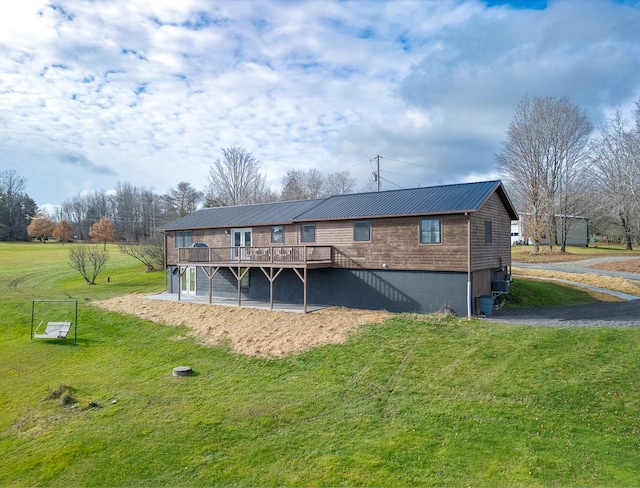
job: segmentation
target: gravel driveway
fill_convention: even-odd
[[[532,325],[556,327],[640,327],[640,299],[632,299],[620,302],[599,302],[583,305],[556,307],[533,308],[513,310],[502,310],[494,311],[492,316],[483,320],[526,325]],[[575,262],[547,264],[513,263],[513,266],[524,268],[533,268],[580,273],[590,273],[605,276],[616,276],[631,279],[640,280],[640,274],[616,272],[589,268],[593,264],[614,260],[618,258],[602,258]]]
[[[620,302],[598,302],[589,304],[558,307],[519,309],[515,310],[504,310],[494,311],[493,316],[482,320],[516,324],[558,327],[640,327],[640,300],[631,300]]]

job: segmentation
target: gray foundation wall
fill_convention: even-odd
[[[453,310],[458,316],[465,316],[467,312],[467,273],[382,270],[360,270],[327,268],[323,269],[308,270],[307,301],[309,305],[323,305],[397,312],[431,313],[447,308]],[[303,303],[303,284],[293,270],[284,269],[274,282],[274,302]],[[269,282],[259,268],[250,269],[249,286],[241,289],[242,298],[269,301]],[[237,281],[228,269],[221,269],[213,281],[213,297],[237,297]],[[207,296],[209,292],[209,281],[201,267],[197,269],[197,295]],[[179,282],[177,276],[170,272],[169,292],[177,294]]]

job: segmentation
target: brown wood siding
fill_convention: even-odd
[[[231,238],[230,234],[225,234],[224,229],[207,229],[205,230],[194,230],[192,233],[192,242],[202,242],[206,244],[210,247],[226,247],[231,245]],[[175,245],[175,231],[166,232],[167,237],[166,244],[166,264],[174,264],[178,262],[178,250]]]
[[[165,264],[169,265],[177,262],[178,258],[178,251],[175,246],[175,232],[171,231],[167,232],[166,231],[165,250]]]
[[[511,221],[507,211],[498,195],[494,193],[477,212],[473,213],[471,217],[472,250],[471,255],[472,271],[481,269],[498,268],[511,265],[511,244],[510,240],[511,226]],[[492,243],[485,243],[485,220],[490,220],[492,224]]]
[[[271,246],[271,226],[262,226],[260,227],[252,227],[252,246]]]
[[[467,271],[467,219],[462,215],[446,215],[441,217],[442,244],[420,244],[420,217],[409,217],[370,219],[371,229],[371,240],[367,242],[353,241],[353,221],[342,221],[320,222],[316,224],[316,245],[334,245],[335,251],[336,267],[351,268],[383,269],[383,263],[387,265],[387,269],[444,271]]]
[[[472,292],[475,297],[482,295],[491,295],[492,290],[491,281],[491,269],[484,269],[472,273]]]

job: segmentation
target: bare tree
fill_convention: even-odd
[[[551,247],[556,243],[557,215],[564,219],[561,241],[564,251],[568,226],[567,218],[575,204],[576,185],[586,160],[589,138],[592,127],[585,112],[566,98],[547,97],[530,99],[525,96],[518,104],[507,132],[507,138],[500,153],[496,157],[498,167],[509,187],[513,189],[526,207],[523,212],[531,214],[525,230],[533,239],[535,253],[539,250],[540,241],[547,236]]]
[[[633,236],[637,234],[640,228],[640,130],[629,130],[620,110],[616,110],[607,123],[601,127],[592,145],[592,174],[596,182],[595,186],[599,191],[602,208],[606,211],[622,230],[624,241],[628,250],[633,248]],[[637,127],[640,127],[638,121],[639,113],[636,120]]]
[[[316,169],[305,170],[289,170],[282,179],[282,187],[281,200],[297,200],[321,198],[325,198],[330,196],[349,193],[353,191],[353,187],[355,183],[347,171],[331,173],[325,176],[323,173]]]
[[[234,205],[240,205],[263,202],[269,193],[266,183],[266,177],[260,173],[260,163],[251,153],[240,147],[222,148],[223,159],[217,159],[210,168],[208,176],[208,187],[206,193],[207,206]]]
[[[80,195],[62,203],[61,207],[56,212],[56,217],[58,221],[66,220],[73,226],[74,232],[81,240],[86,239],[90,228],[104,216],[108,218],[113,222],[116,233],[120,238],[130,241],[144,240],[154,234],[158,226],[176,218],[175,214],[169,214],[164,198],[156,194],[151,190],[134,186],[125,182],[119,182],[115,192],[107,192],[103,191]]]
[[[330,173],[326,178],[323,191],[324,196],[342,195],[345,194],[352,193],[355,186],[355,179],[351,177],[349,171],[342,171],[338,172]]]
[[[95,280],[106,263],[108,259],[108,255],[107,251],[100,251],[97,247],[89,249],[87,246],[80,246],[69,250],[69,263],[72,268],[80,272],[86,283],[91,285],[95,284]]]
[[[118,245],[121,252],[141,262],[145,267],[147,272],[162,270],[164,267],[164,243],[161,237],[154,237],[142,242],[134,243],[123,243]]]

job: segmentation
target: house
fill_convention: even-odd
[[[556,245],[561,245],[562,227],[564,222],[566,225],[566,244],[570,246],[580,246],[587,247],[589,243],[588,228],[588,218],[583,216],[568,216],[556,215]],[[533,239],[530,232],[528,232],[529,227],[527,221],[532,218],[532,214],[520,212],[518,220],[511,221],[511,245],[529,245],[533,244]],[[540,240],[540,245],[548,245],[550,241],[546,237]]]
[[[165,237],[165,261],[168,272],[168,291],[177,295],[192,294],[208,298],[211,304],[216,297],[237,297],[239,306],[245,299],[301,304],[307,312],[307,304],[426,313],[449,309],[460,315],[478,314],[478,298],[504,289],[511,265],[510,223],[518,217],[500,181],[482,182],[342,195],[321,199],[202,209],[161,227]]]

